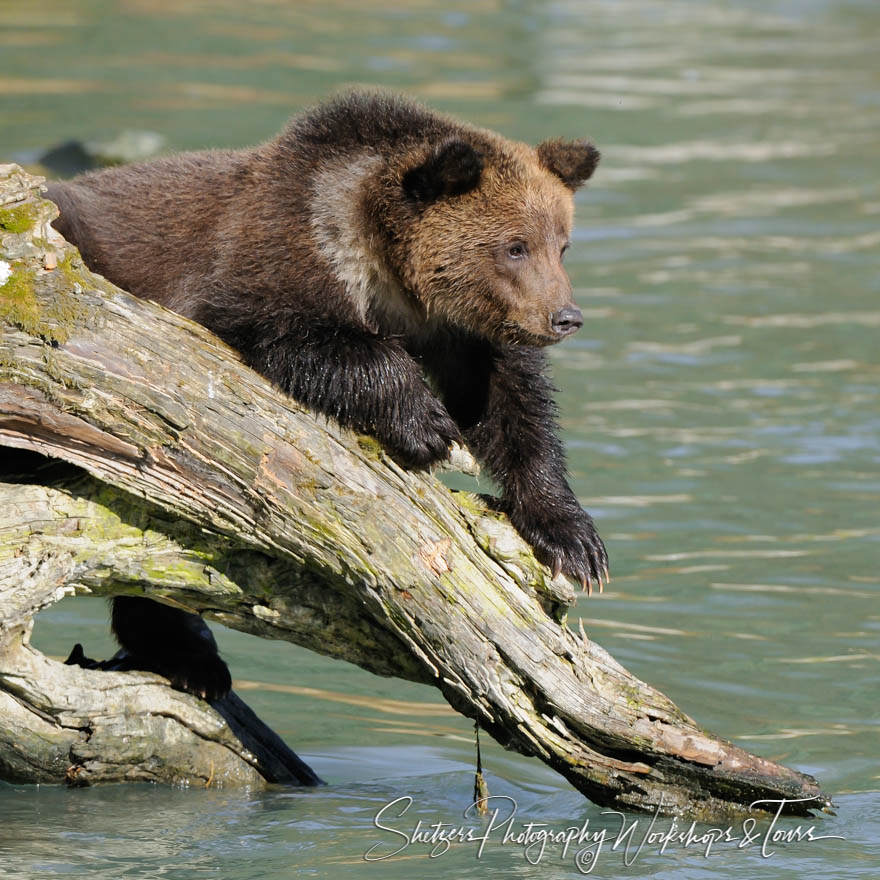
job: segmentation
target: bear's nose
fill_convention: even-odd
[[[554,313],[551,317],[551,327],[554,333],[561,338],[577,331],[583,326],[583,317],[581,311],[575,306],[569,305]]]

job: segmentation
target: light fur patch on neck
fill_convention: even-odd
[[[353,161],[335,164],[315,176],[310,204],[311,224],[318,247],[347,291],[358,316],[374,330],[397,333],[415,333],[423,319],[411,296],[393,278],[376,247],[372,242],[361,212],[364,189],[382,161],[379,156],[367,155]]]

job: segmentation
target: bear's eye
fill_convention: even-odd
[[[526,255],[526,246],[522,243],[518,242],[508,246],[507,252],[507,256],[513,259],[523,259]]]
[[[570,245],[571,244],[567,243],[562,246],[562,247],[560,251],[560,260],[564,259],[564,257],[570,246]]]

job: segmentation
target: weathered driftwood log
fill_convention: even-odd
[[[151,719],[179,719],[206,742],[202,778],[223,761],[208,748],[226,737],[221,721],[204,703],[163,686],[159,677],[140,673],[105,673],[56,665],[26,645],[33,613],[65,591],[145,594],[201,613],[241,630],[292,641],[374,671],[436,685],[454,708],[474,719],[504,746],[542,759],[598,804],[709,817],[745,808],[758,798],[819,798],[789,807],[793,813],[828,804],[813,779],[748,753],[702,729],[661,694],[626,671],[599,646],[566,627],[563,616],[574,594],[568,581],[552,578],[508,524],[474,495],[450,492],[430,474],[404,472],[372,442],[307,413],[239,363],[235,353],[198,325],[119,290],[86,270],[76,252],[46,227],[55,209],[39,198],[37,182],[10,165],[0,172],[0,255],[9,276],[0,292],[0,444],[67,461],[83,470],[41,478],[38,472],[3,486],[0,498],[0,718],[32,714],[28,740],[0,736],[0,767],[25,766],[61,726],[93,730],[91,693],[101,693],[99,713],[114,714],[115,725],[58,755],[58,765],[103,764],[96,778],[125,778],[130,760],[121,739]],[[174,763],[172,753],[154,759]]]

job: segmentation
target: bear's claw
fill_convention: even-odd
[[[512,514],[513,522],[519,532],[531,545],[538,560],[548,565],[554,578],[561,573],[579,582],[590,596],[594,583],[598,585],[600,593],[604,590],[604,584],[609,581],[607,552],[590,516],[581,509],[566,516],[557,515],[540,519],[527,520],[521,515]]]

